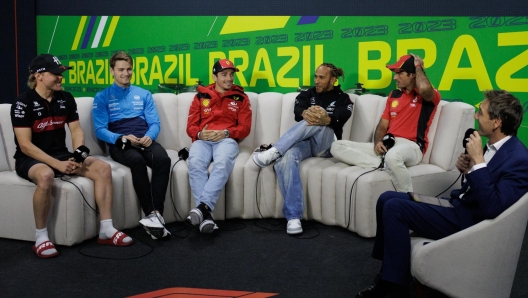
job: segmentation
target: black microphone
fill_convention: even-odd
[[[463,140],[462,139],[463,148],[465,148],[465,154],[467,154],[467,150],[466,148],[468,140],[470,137],[475,131],[475,129],[473,128],[469,128],[465,133]]]
[[[127,150],[131,148],[132,148],[144,151],[145,149],[145,147],[136,145],[134,144],[124,136],[120,136],[116,141],[115,146],[120,149],[123,150]]]
[[[395,136],[393,134],[389,133],[388,133],[383,137],[382,141],[384,146],[386,147],[387,151],[394,146],[395,142]]]
[[[81,163],[89,156],[90,150],[86,146],[82,145],[81,144],[73,153],[72,160],[75,162]]]
[[[178,151],[178,155],[180,160],[186,160],[188,158],[189,154],[189,149],[186,147],[184,147],[184,148]]]
[[[388,150],[394,146],[395,142],[395,138],[393,134],[389,133],[388,133],[382,138],[382,142],[385,147],[387,151],[382,154],[382,159],[380,164],[378,168],[380,169],[383,168],[385,160],[385,156]]]

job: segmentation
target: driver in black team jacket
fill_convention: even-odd
[[[132,244],[133,240],[124,233],[115,229],[112,222],[112,196],[113,192],[111,168],[109,164],[90,156],[86,157],[83,161],[74,159],[72,153],[68,151],[65,141],[66,137],[65,125],[67,124],[71,134],[72,147],[80,151],[90,152],[84,145],[84,135],[80,125],[76,102],[70,93],[62,91],[63,72],[71,68],[62,65],[57,57],[49,54],[41,54],[33,60],[30,66],[30,73],[28,84],[31,89],[23,93],[16,99],[11,108],[11,121],[14,129],[16,149],[15,157],[15,166],[16,172],[19,176],[36,184],[36,188],[33,197],[33,206],[36,230],[36,240],[33,250],[39,258],[50,258],[58,255],[58,251],[48,237],[47,220],[51,204],[50,202],[55,175],[76,175],[86,177],[94,181],[95,198],[99,211],[100,220],[99,243],[120,246],[126,246]]]
[[[330,148],[333,140],[342,138],[342,128],[351,115],[353,104],[348,95],[341,90],[339,85],[334,86],[338,77],[344,77],[344,71],[330,63],[324,63],[317,68],[314,78],[315,86],[299,94],[296,99],[294,109],[295,119],[298,123],[288,130],[270,149],[253,155],[254,162],[260,167],[265,167],[276,161],[274,166],[278,179],[279,187],[284,198],[283,214],[288,221],[287,226],[287,234],[302,234],[302,226],[300,220],[303,214],[303,193],[300,175],[300,162],[309,157],[331,157]]]

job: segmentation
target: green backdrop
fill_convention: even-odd
[[[37,16],[38,53],[51,53],[59,57],[62,63],[74,67],[65,75],[64,88],[77,96],[93,96],[113,82],[107,61],[117,50],[125,50],[133,56],[135,61],[132,83],[154,92],[177,92],[200,81],[204,84],[212,83],[211,67],[218,58],[230,58],[240,70],[234,80],[248,91],[259,92],[275,91],[283,93],[296,91],[298,87],[311,85],[315,68],[322,62],[330,62],[345,70],[345,80],[339,82],[344,90],[357,88],[357,83],[362,83],[367,93],[388,94],[395,86],[392,80],[392,74],[384,65],[396,62],[399,56],[412,52],[423,57],[427,75],[446,101],[462,101],[477,106],[482,101],[482,91],[489,89],[505,89],[516,95],[526,108],[528,97],[528,17],[363,17],[341,16],[308,17],[298,16],[195,16],[189,17],[173,16]],[[524,143],[528,143],[528,119],[524,119],[518,135]]]

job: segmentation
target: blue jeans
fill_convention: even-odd
[[[277,176],[279,187],[284,198],[283,213],[287,220],[294,219],[301,219],[303,214],[303,206],[304,200],[303,189],[300,174],[300,162],[307,158],[315,156],[320,157],[331,157],[330,150],[331,145],[334,140],[334,134],[333,129],[327,126],[308,126],[305,120],[299,122],[287,131],[273,146],[281,153],[282,157],[275,163],[274,168]]]
[[[213,210],[221,192],[224,187],[233,168],[235,160],[239,152],[239,148],[238,143],[233,139],[227,138],[216,142],[197,140],[193,142],[190,149],[188,161],[189,173],[189,177],[192,193],[195,199],[197,205],[203,203]],[[209,175],[208,168],[211,162],[213,162],[213,169]]]

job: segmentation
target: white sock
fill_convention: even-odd
[[[102,239],[110,239],[117,231],[118,230],[113,227],[113,223],[112,219],[109,219],[105,220],[101,220],[100,223],[100,227],[99,238]],[[132,241],[132,237],[127,236],[127,237],[123,239],[123,242],[126,243]]]
[[[35,246],[37,247],[44,242],[49,240],[48,234],[47,227],[46,227],[42,229],[36,229],[36,239]]]
[[[35,246],[37,247],[41,244],[49,240],[47,228],[46,226],[44,229],[36,229],[36,239]],[[50,255],[58,252],[57,251],[56,249],[48,249],[46,250],[41,252],[42,255]]]

